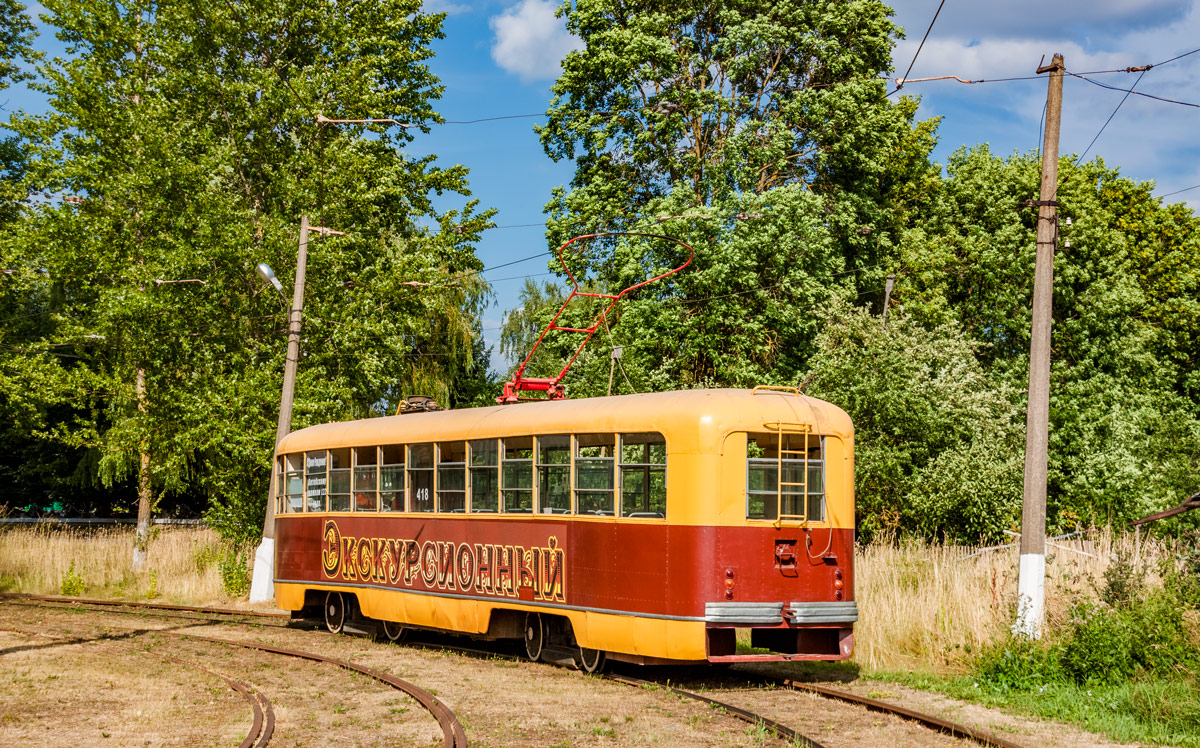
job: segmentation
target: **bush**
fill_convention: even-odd
[[[976,660],[974,669],[978,684],[983,689],[998,693],[1025,692],[1037,690],[1049,684],[1062,681],[1064,674],[1058,662],[1056,649],[1044,647],[1041,643],[1017,637],[1012,637],[982,652]]]
[[[63,596],[79,596],[85,591],[85,584],[82,575],[76,571],[74,562],[72,560],[67,571],[63,576],[60,582],[60,591]]]
[[[248,564],[248,553],[240,551],[235,548],[228,553],[220,562],[219,566],[225,593],[231,597],[242,597],[248,594],[251,582],[251,574]]]
[[[1122,615],[1115,608],[1102,609],[1080,605],[1073,612],[1069,637],[1061,650],[1060,661],[1063,669],[1070,678],[1078,683],[1100,683],[1115,684],[1128,679],[1134,672],[1133,649],[1133,635]]]

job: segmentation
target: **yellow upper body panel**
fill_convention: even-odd
[[[838,407],[818,399],[778,390],[707,389],[528,403],[411,414],[318,425],[288,434],[277,447],[278,454],[380,444],[426,442],[564,433],[658,432],[664,435],[669,453],[680,454],[720,454],[725,435],[739,431],[775,430],[776,424],[808,426],[810,433],[835,436],[850,442],[854,430],[848,415]]]

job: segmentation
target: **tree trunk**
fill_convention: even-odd
[[[148,450],[148,439],[143,439],[140,448],[140,459],[138,483],[138,519],[132,559],[132,570],[138,573],[144,569],[146,551],[149,539],[149,532],[151,501],[150,458]],[[139,366],[137,370],[136,389],[139,413],[143,415],[147,411],[146,400],[145,370]]]

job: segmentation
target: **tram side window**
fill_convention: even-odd
[[[410,510],[414,512],[434,512],[433,480],[434,476],[434,444],[419,444],[410,446],[408,452],[408,485],[411,502]]]
[[[378,499],[378,450],[376,446],[354,448],[353,495],[353,510],[358,511],[376,511]]]
[[[666,448],[664,436],[657,433],[621,434],[620,458],[621,514],[627,517],[664,518],[666,510]]]
[[[747,454],[747,517],[754,519],[789,519],[799,521],[824,521],[824,444],[820,436],[798,433],[768,433],[748,433]]]
[[[329,511],[351,511],[351,481],[350,448],[329,450],[328,492],[329,496]]]
[[[465,512],[466,502],[466,444],[462,441],[444,442],[438,444],[438,460],[437,490],[438,504],[437,511],[459,513]]]
[[[533,437],[518,437],[504,439],[501,468],[501,495],[503,502],[502,511],[506,513],[531,513],[533,509]]]
[[[304,511],[303,455],[299,454],[289,454],[280,458],[283,471],[281,486],[279,492],[284,501],[284,512],[295,513]]]
[[[577,511],[581,514],[614,515],[614,434],[589,434],[575,436],[576,451],[575,456],[575,485],[577,504]]]
[[[382,511],[405,511],[404,474],[405,470],[404,451],[403,445],[385,445],[380,448],[381,458],[379,485],[381,500]]]
[[[538,509],[539,513],[558,514],[570,513],[571,506],[571,437],[567,435],[537,437]]]
[[[327,491],[327,478],[328,456],[325,450],[305,452],[305,498],[306,512],[320,512],[325,511],[325,498]]]
[[[495,513],[498,508],[498,470],[499,460],[497,440],[492,439],[469,441],[470,453],[470,493],[472,512]]]

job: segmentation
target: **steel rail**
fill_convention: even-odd
[[[904,707],[815,684],[755,675],[741,671],[740,674],[762,683],[810,693],[864,707],[869,710],[888,714],[920,724],[930,729],[956,737],[968,739],[991,748],[1024,748],[1019,745],[990,733]],[[62,603],[82,603],[139,608],[143,607],[234,615],[248,614],[266,617],[286,617],[286,614],[277,614],[206,608],[112,601],[94,601],[78,598],[0,593],[0,599],[23,599]],[[789,737],[774,729],[773,725],[785,730],[791,729],[732,706],[662,684],[629,678],[630,685],[650,684],[676,692],[681,695],[720,706],[741,719],[761,724],[785,739],[805,740],[815,748],[820,748],[818,744],[799,734]],[[450,651],[490,658],[526,659],[521,657],[471,648],[446,645],[429,645],[417,642],[404,645],[416,648]],[[255,645],[223,640],[213,641],[274,651],[264,645]],[[340,666],[358,669],[350,662],[328,660]],[[610,679],[621,681],[619,676],[604,676]],[[312,654],[310,659],[327,659]],[[454,748],[454,744],[447,743],[447,748]]]
[[[736,718],[756,726],[760,725],[781,739],[789,741],[794,745],[810,748],[826,748],[823,745],[783,724],[736,706],[695,693],[653,681],[644,680],[622,675],[605,674],[598,677],[626,685],[642,688],[662,689],[724,710]],[[404,642],[403,646],[440,651],[451,651],[484,659],[504,659],[516,661],[528,661],[524,657],[465,647]]]
[[[762,727],[784,740],[790,741],[792,745],[805,746],[809,748],[825,748],[822,744],[778,722],[741,708],[692,692],[655,682],[619,675],[605,674],[604,679],[632,686],[644,688],[661,688],[677,695],[704,703],[724,710],[731,715],[748,723]]]
[[[442,702],[430,693],[411,683],[385,673],[349,661],[308,652],[294,650],[258,643],[170,632],[170,636],[191,640],[235,646],[333,665],[365,675],[402,691],[418,701],[436,719],[444,734],[443,748],[467,748],[468,744],[464,729],[455,714]]]
[[[65,596],[42,596],[23,593],[0,593],[0,599],[21,599],[68,604],[81,604],[112,607],[129,607],[162,610],[205,613],[219,615],[277,619],[291,619],[287,613],[176,605],[156,603],[95,599]]]
[[[1018,745],[986,731],[974,729],[964,725],[886,702],[857,695],[850,692],[810,683],[804,683],[786,679],[780,680],[765,678],[760,682],[769,683],[793,690],[816,694],[827,698],[861,706],[869,710],[888,714],[907,720],[916,722],[928,728],[959,738],[964,738],[992,748],[1023,748]]]
[[[239,744],[238,748],[266,748],[273,734],[275,723],[274,711],[269,701],[263,694],[244,683],[212,670],[198,663],[184,660],[170,655],[151,652],[165,660],[193,667],[224,680],[230,689],[238,693],[251,705],[253,712],[253,724],[245,739]]]
[[[341,668],[361,673],[403,692],[415,699],[435,718],[443,732],[444,737],[443,748],[467,748],[468,744],[464,729],[453,711],[430,693],[413,684],[385,673],[348,661],[303,651],[287,649],[264,644],[164,631],[156,632],[177,638],[236,646],[334,665]],[[235,610],[116,601],[99,601],[72,597],[0,594],[0,599],[23,600],[48,603],[96,604],[109,607],[147,608],[153,610],[200,612],[240,616],[244,612]],[[278,618],[287,614],[256,613],[259,617]],[[106,610],[102,612],[122,612]],[[238,748],[251,748],[244,745]]]
[[[265,695],[242,682],[206,667],[197,662],[145,649],[137,649],[127,646],[118,647],[129,653],[144,653],[151,654],[167,661],[199,670],[224,681],[228,687],[250,704],[252,711],[252,725],[245,738],[237,748],[266,748],[274,732],[275,716],[273,708]],[[75,639],[66,639],[38,632],[5,628],[21,635],[48,639],[63,644],[81,644],[108,639],[109,637],[94,639],[79,638]],[[139,631],[138,634],[149,632]]]

